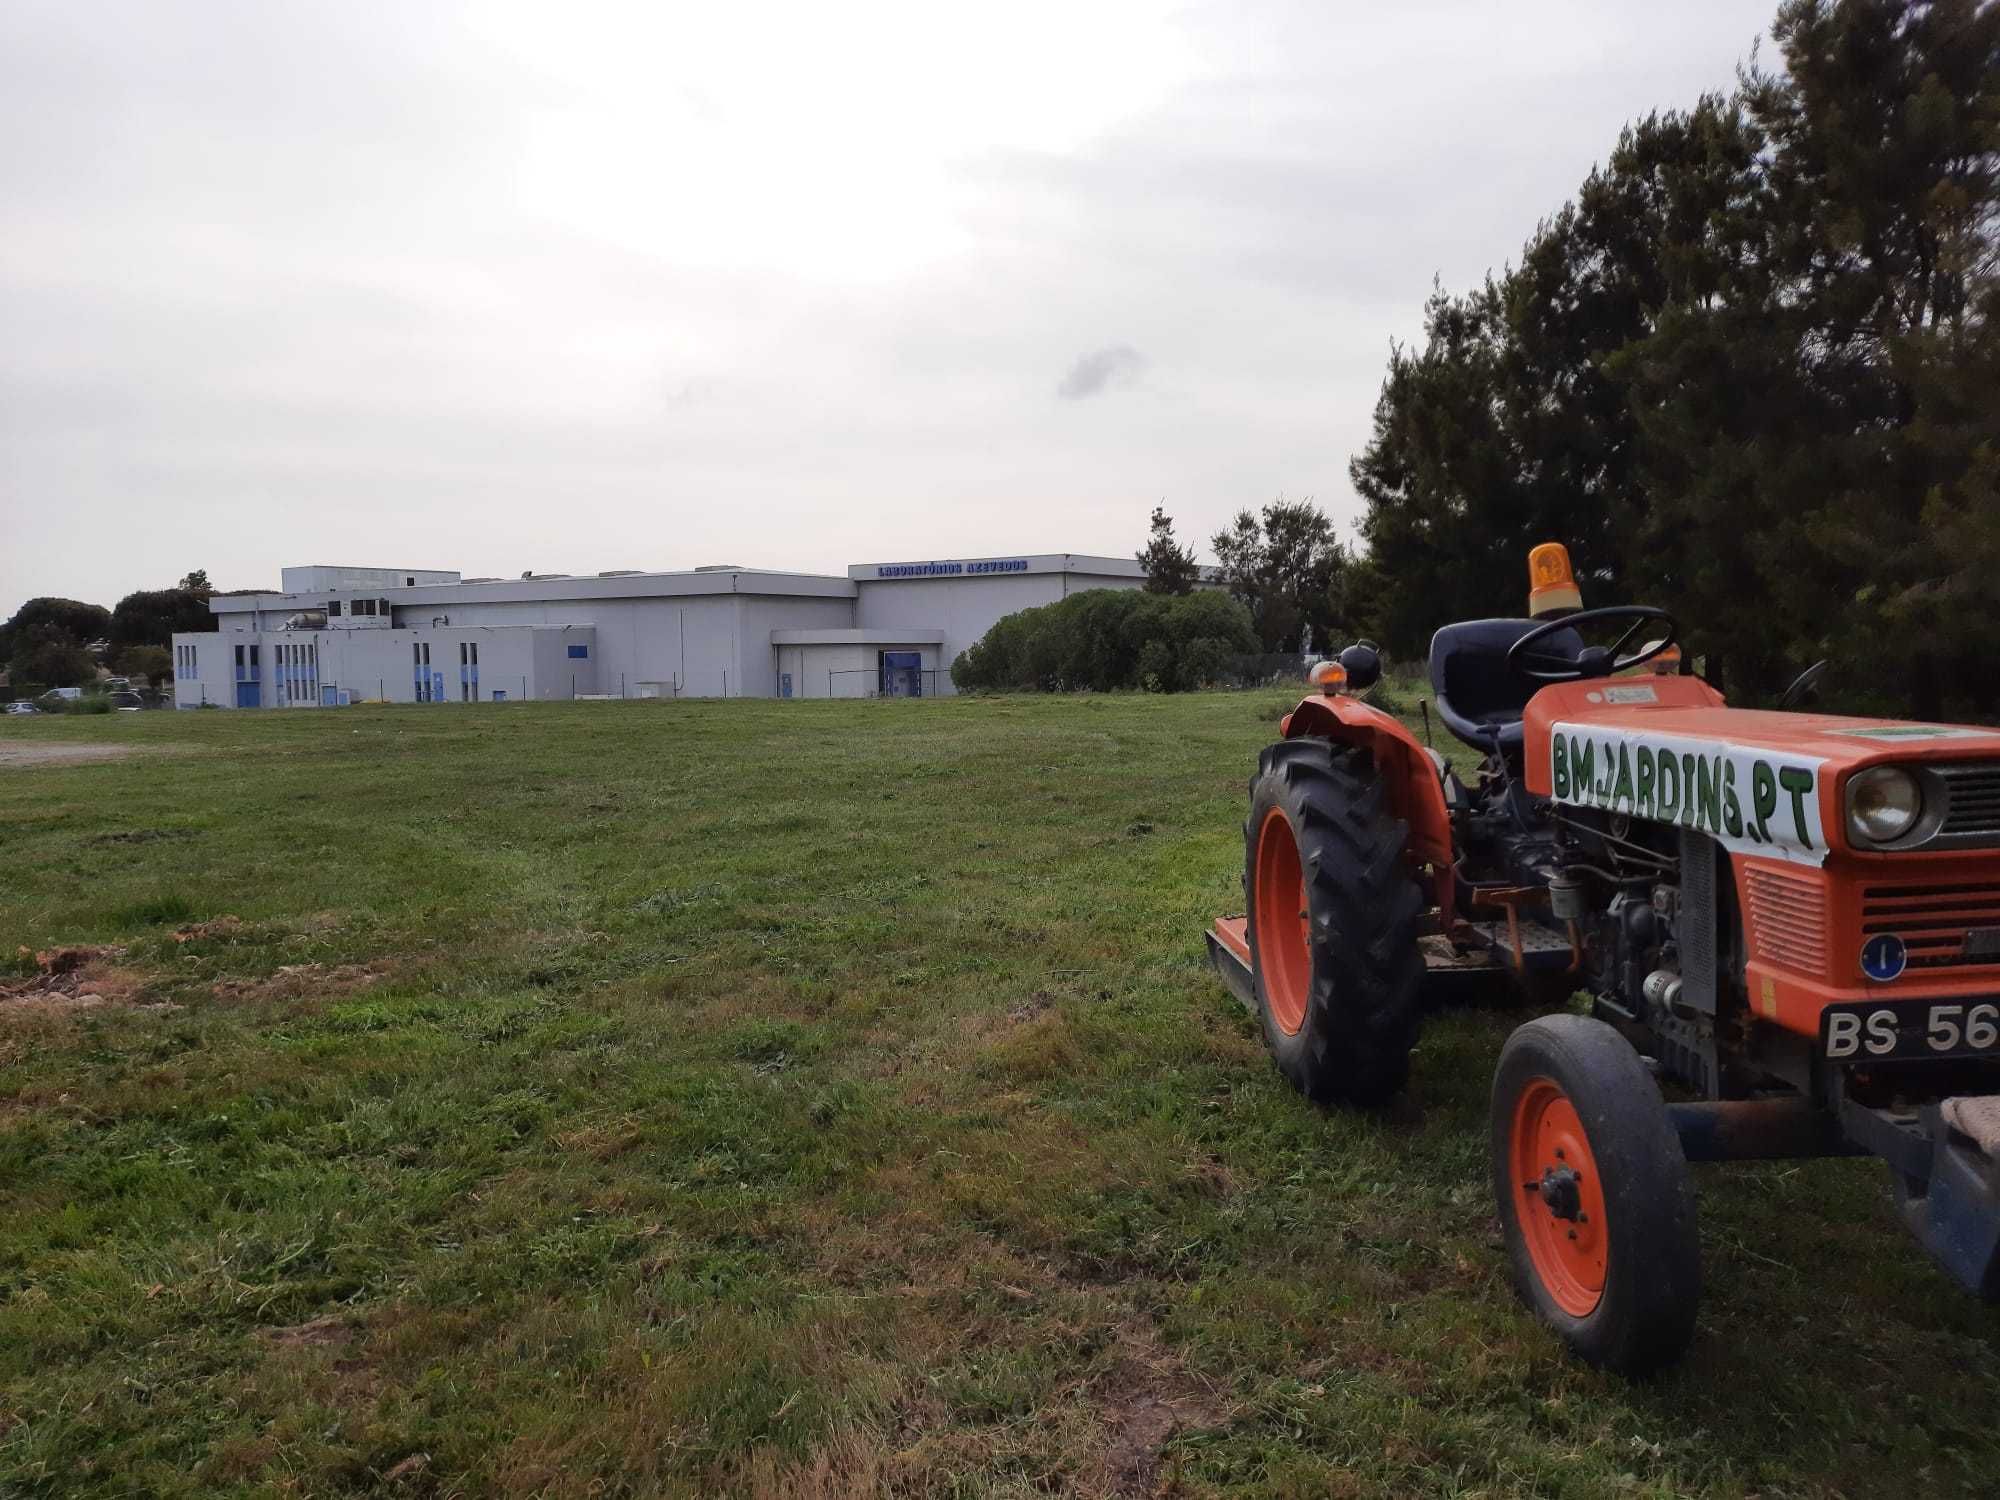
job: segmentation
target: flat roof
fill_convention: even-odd
[[[1069,553],[1048,553],[875,562],[849,565],[844,576],[748,567],[709,567],[653,571],[620,569],[588,574],[559,574],[404,584],[335,583],[310,589],[240,590],[215,594],[209,603],[214,614],[323,606],[329,597],[347,594],[386,598],[397,607],[482,602],[539,602],[709,595],[730,593],[780,597],[855,598],[860,584],[938,580],[980,580],[1028,575],[1063,574],[1141,580],[1146,574],[1135,558]],[[1204,582],[1218,581],[1220,570],[1205,565],[1198,572]],[[427,570],[403,569],[405,576]],[[302,565],[330,569],[335,565]]]
[[[903,627],[864,627],[859,628],[805,629],[779,629],[771,631],[771,643],[775,646],[902,645],[941,645],[945,634],[942,629]]]
[[[547,575],[525,578],[355,588],[339,586],[292,592],[268,591],[213,597],[210,608],[217,614],[266,609],[319,607],[328,596],[358,592],[367,597],[387,598],[394,607],[471,602],[519,602],[740,594],[772,596],[854,598],[856,590],[852,580],[836,576],[744,568],[724,571],[618,572],[607,574]]]
[[[293,570],[314,570],[355,573],[460,573],[458,569],[423,568],[406,566],[345,565],[323,564],[293,564],[285,566]]]

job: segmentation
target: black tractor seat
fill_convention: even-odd
[[[1506,667],[1506,654],[1517,641],[1544,622],[1524,619],[1488,619],[1447,625],[1435,632],[1429,652],[1429,676],[1437,708],[1449,731],[1472,747],[1517,758],[1523,743],[1522,714],[1527,702],[1542,685],[1515,674]],[[1574,630],[1553,631],[1533,648],[1538,654],[1575,656],[1582,650],[1583,640]]]

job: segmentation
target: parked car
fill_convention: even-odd
[[[114,710],[135,712],[143,710],[146,706],[142,696],[137,692],[129,690],[111,691],[107,696]]]
[[[3,711],[7,714],[35,714],[40,712],[35,703],[30,700],[23,699],[9,702]]]
[[[66,701],[79,701],[83,695],[83,690],[79,687],[56,687],[45,692],[37,703],[54,703]]]

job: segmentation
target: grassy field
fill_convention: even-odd
[[[816,1495],[1990,1495],[2000,1489],[2000,1315],[1955,1292],[1893,1226],[1879,1167],[1850,1161],[1699,1170],[1709,1293],[1692,1358],[1662,1381],[1634,1387],[1571,1363],[1508,1292],[1483,1155],[1489,1067],[1515,1016],[1460,1012],[1427,1030],[1409,1097],[1383,1116],[1315,1111],[1281,1085],[1244,1014],[1205,968],[1200,930],[1237,905],[1243,787],[1277,700],[1253,694],[1031,701],[611,704],[116,716],[0,724],[0,947],[14,996],[0,1001],[0,1494]],[[133,747],[130,757],[64,765],[23,756],[54,741]],[[105,944],[67,978],[37,982],[34,950]]]

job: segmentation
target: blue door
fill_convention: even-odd
[[[241,708],[256,708],[260,706],[260,684],[254,680],[239,680],[236,684],[236,707]]]
[[[880,653],[880,695],[887,697],[921,697],[922,687],[921,653],[915,652],[885,652]]]

